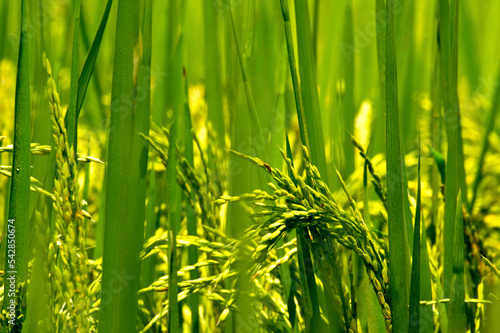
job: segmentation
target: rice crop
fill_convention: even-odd
[[[124,0],[22,1],[0,4],[0,186],[0,332],[170,332],[444,332],[497,332],[496,316],[500,313],[500,224],[500,129],[496,118],[500,107],[500,49],[498,43],[500,2],[491,0],[474,3],[456,0],[413,2],[394,0],[185,0],[151,1]]]

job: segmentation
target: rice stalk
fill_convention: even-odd
[[[458,65],[458,1],[453,0],[450,4],[441,2],[440,12],[442,17],[443,53],[441,61],[442,61],[443,70],[446,80],[443,80],[445,86],[443,87],[446,129],[448,144],[448,148],[446,170],[445,196],[447,199],[445,203],[444,245],[444,294],[447,298],[451,290],[454,255],[453,251],[454,233],[455,228],[456,198],[460,186],[462,189],[462,200],[467,207],[467,189],[463,177],[463,155],[461,134],[460,115],[457,87]]]
[[[291,21],[288,0],[280,0],[283,19],[289,62],[293,85],[297,116],[299,121],[301,142],[311,150],[313,160],[328,180],[328,170],[326,167],[326,160],[324,148],[323,128],[321,122],[321,113],[319,107],[318,95],[314,61],[311,48],[308,46],[312,45],[308,10],[306,2],[301,0],[295,2],[297,45],[299,52],[299,65],[295,55]]]
[[[420,300],[432,299],[432,287],[430,269],[430,263],[428,250],[427,231],[425,227],[425,222],[421,214],[421,227],[420,250]],[[420,332],[433,332],[434,325],[433,318],[433,309],[429,307],[420,310]]]
[[[299,70],[300,86],[300,90],[296,91],[294,86],[294,92],[302,94],[302,98],[304,110],[304,116],[306,120],[304,125],[308,127],[308,133],[310,141],[310,146],[307,146],[311,153],[312,159],[328,182],[330,175],[329,169],[326,166],[326,159],[324,145],[325,145],[319,100],[316,73],[316,67],[312,47],[312,42],[310,18],[308,4],[306,0],[295,0],[295,13]],[[289,44],[293,45],[292,40]],[[305,129],[302,126],[301,131]]]
[[[472,196],[470,204],[470,213],[473,210],[477,197],[479,185],[483,177],[483,170],[484,160],[487,152],[490,146],[489,142],[491,134],[494,128],[497,115],[500,108],[500,85],[498,85],[493,95],[493,100],[490,112],[489,111],[487,122],[486,120],[487,127],[483,139],[481,147],[481,151],[479,159],[477,163],[478,167],[475,176],[472,187]],[[500,82],[500,68],[499,71],[498,78],[496,82]]]
[[[457,197],[457,206],[454,237],[453,273],[448,316],[449,324],[449,332],[467,332],[467,322],[465,304],[465,293],[464,256],[463,215],[462,198],[461,191],[460,188]]]
[[[181,192],[178,186],[176,186],[177,172],[177,137],[179,118],[176,117],[170,131],[168,157],[167,172],[168,192],[167,201],[169,209],[168,216],[169,222],[168,227],[169,231],[169,258],[168,269],[169,273],[168,286],[168,302],[169,306],[168,317],[168,331],[174,333],[180,332],[181,328],[179,320],[178,289],[179,288],[178,281],[177,272],[179,265],[179,258],[175,247],[177,234],[180,228],[180,216],[178,208],[181,201]]]
[[[8,214],[8,219],[4,230],[8,244],[5,248],[5,259],[4,292],[6,296],[3,303],[1,317],[2,326],[8,330],[16,331],[16,327],[22,327],[25,315],[25,295],[23,291],[28,281],[29,237],[30,230],[29,225],[29,213],[27,209],[29,206],[31,157],[30,148],[31,118],[30,100],[29,49],[28,22],[28,6],[27,1],[21,1],[21,27],[16,82],[15,101],[14,138],[12,168],[13,172],[11,181]]]
[[[130,281],[122,280],[120,289],[115,287],[117,274],[127,277],[135,272],[125,270],[135,263],[136,258],[128,256],[124,249],[128,246],[127,242],[132,235],[127,234],[128,229],[124,229],[122,225],[128,218],[130,163],[130,150],[132,145],[133,89],[133,77],[134,23],[134,12],[139,4],[133,0],[121,0],[118,4],[118,9],[113,72],[113,81],[111,99],[110,124],[108,136],[108,147],[106,183],[106,206],[104,232],[103,267],[102,278],[101,304],[99,314],[99,331],[110,331],[131,332],[135,331],[137,308],[135,284],[129,285]]]
[[[421,318],[419,301],[421,296],[421,272],[420,274],[421,266],[421,243],[420,239],[421,217],[421,175],[420,170],[421,166],[420,153],[419,149],[418,166],[418,183],[416,208],[414,226],[413,253],[411,279],[409,305],[409,333],[415,333],[420,332],[420,318]],[[425,230],[423,230],[424,234]]]
[[[130,291],[130,295],[127,295],[127,300],[130,304],[129,315],[132,316],[138,312],[138,299],[137,292],[140,288],[141,282],[141,261],[139,256],[144,240],[144,225],[146,210],[148,151],[149,146],[138,133],[149,135],[150,119],[151,89],[151,17],[143,19],[145,25],[142,29],[142,58],[139,54],[140,52],[138,44],[139,22],[139,9],[134,18],[134,33],[135,37],[134,58],[140,58],[140,63],[135,70],[133,87],[135,97],[132,115],[132,123],[130,155],[130,166],[128,180],[128,187],[135,190],[128,192],[127,219],[122,229],[125,235],[125,243],[127,247],[123,250],[125,259],[123,270],[128,273],[127,279],[129,283],[127,287]],[[145,15],[152,12],[150,2],[146,7]]]
[[[343,126],[342,126],[344,133],[342,134],[343,158],[343,175],[347,177],[354,172],[354,149],[350,142],[350,133],[353,133],[354,129],[354,123],[356,112],[354,97],[355,87],[355,64],[354,53],[352,53],[350,58],[342,57],[344,61],[343,65],[344,69],[343,78],[345,86],[345,91],[342,98],[342,112]],[[343,45],[354,45],[354,29],[352,5],[351,1],[347,1],[345,12],[346,21],[345,19],[343,38]]]
[[[220,53],[219,48],[218,22],[213,4],[209,1],[204,1],[203,6],[203,10],[205,26],[206,56],[206,70],[205,75],[206,85],[206,98],[207,102],[208,116],[213,126],[213,130],[218,134],[218,147],[225,147],[225,127],[223,103],[223,97],[221,79]]]
[[[230,10],[231,22],[232,29],[241,72],[242,78],[243,78],[245,95],[247,101],[250,120],[252,129],[252,133],[255,137],[258,142],[265,142],[263,134],[262,129],[260,118],[258,113],[249,79],[244,58],[241,49],[235,26],[233,14],[232,10]],[[267,159],[267,150],[264,148],[257,151],[258,155],[262,155],[262,157]]]
[[[287,47],[288,58],[294,91],[295,102],[297,115],[300,128],[300,134],[301,142],[309,148],[311,145],[309,135],[309,128],[306,124],[306,118],[302,93],[297,66],[297,61],[295,55],[292,32],[290,13],[288,4],[288,0],[280,0],[281,7],[284,24],[285,35]]]
[[[190,165],[194,165],[194,152],[192,130],[192,125],[191,112],[189,106],[188,85],[186,76],[184,76],[184,86],[185,90],[184,97],[184,119],[185,127],[184,131],[185,136],[183,141],[185,158]],[[191,312],[191,323],[192,331],[196,332],[200,330],[199,317],[199,299],[198,295],[192,295],[189,299],[189,304]],[[197,235],[197,219],[193,208],[191,205],[187,205],[187,224],[188,234],[195,236]],[[198,255],[196,247],[191,247],[188,254],[189,258],[189,263],[194,266],[198,261]],[[199,275],[197,271],[193,270],[190,276],[194,279],[197,279]],[[193,192],[191,195],[191,200],[195,200]]]
[[[408,269],[409,261],[408,245],[406,225],[406,219],[404,205],[404,179],[400,132],[396,59],[396,53],[394,23],[394,0],[388,0],[386,4],[386,17],[387,21],[386,32],[386,105],[387,109],[386,116],[386,144],[387,166],[387,193],[389,237],[389,263],[391,308],[394,320],[392,329],[395,333],[405,331],[408,327],[408,283],[409,273]]]
[[[79,45],[80,33],[80,22],[81,4],[81,0],[74,0],[74,10],[75,8],[73,23],[74,24],[73,31],[72,57],[71,70],[70,99],[67,114],[67,123],[66,125],[68,133],[68,144],[77,152],[77,101],[78,88],[79,62],[79,55],[80,49]]]

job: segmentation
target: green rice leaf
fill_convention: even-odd
[[[130,154],[129,189],[133,189],[128,196],[128,210],[126,224],[122,227],[125,234],[127,247],[122,250],[127,258],[124,265],[125,272],[129,272],[130,284],[129,288],[131,294],[129,299],[130,305],[130,315],[137,312],[137,305],[138,300],[137,293],[140,287],[141,279],[141,261],[139,255],[143,247],[144,225],[146,210],[146,199],[148,171],[148,151],[149,145],[140,135],[149,136],[150,120],[151,88],[151,57],[152,45],[151,41],[152,25],[151,14],[144,19],[144,26],[142,27],[143,49],[141,62],[138,69],[138,77],[134,89],[136,95],[141,97],[136,99],[132,116],[132,125]],[[134,16],[134,38],[137,49],[137,35],[139,31],[139,17]],[[151,13],[152,2],[147,0],[144,15]],[[139,10],[135,10],[135,15],[139,14]],[[142,95],[137,95],[139,90]]]
[[[457,89],[458,79],[458,0],[452,0],[449,7],[447,3],[442,5],[441,12],[443,16],[443,39],[449,39],[448,43],[450,46],[448,58],[444,58],[447,54],[443,51],[444,72],[448,74],[448,81],[449,87],[444,86],[445,115],[446,129],[448,144],[447,160],[446,167],[445,199],[444,236],[444,296],[449,297],[450,290],[452,283],[453,259],[453,248],[455,224],[456,198],[460,186],[462,189],[462,201],[467,207],[467,189],[465,185],[463,150],[462,145],[458,93]],[[448,30],[449,35],[445,35]],[[448,27],[446,31],[446,24]]]
[[[461,190],[460,189],[457,196],[456,215],[454,236],[454,239],[453,273],[448,318],[450,332],[455,332],[459,333],[467,331],[467,323],[465,303],[465,296],[464,263],[465,259],[464,246],[464,225],[462,201]]]
[[[412,269],[410,290],[409,309],[409,333],[416,333],[420,332],[420,299],[421,275],[420,271],[421,267],[421,245],[420,238],[421,216],[421,178],[420,169],[421,165],[420,156],[420,151],[419,149],[418,166],[418,183],[416,208],[415,217],[414,228],[413,251]],[[425,229],[423,231],[425,234]]]
[[[128,220],[129,190],[132,138],[133,105],[132,101],[133,81],[133,72],[134,28],[134,14],[138,6],[138,2],[134,0],[120,0],[118,8],[111,103],[107,166],[106,203],[103,258],[102,287],[101,305],[99,316],[99,331],[106,332],[111,331],[134,332],[137,318],[137,286],[133,285],[118,289],[115,286],[117,273],[127,277],[139,273],[126,270],[135,258],[130,258],[124,249],[129,248],[127,243],[131,235],[127,234],[131,229],[123,228],[123,222]]]
[[[393,321],[392,326],[394,332],[402,332],[408,329],[409,325],[408,314],[408,288],[409,272],[406,268],[409,264],[408,244],[406,232],[404,205],[404,188],[403,167],[400,133],[396,60],[395,34],[394,29],[394,0],[388,0],[386,5],[387,27],[386,64],[386,102],[387,108],[386,117],[387,183],[388,218],[389,230],[389,259],[390,281],[391,307]]]
[[[99,25],[89,51],[86,57],[85,62],[79,76],[78,83],[78,93],[76,110],[76,119],[78,119],[83,103],[92,74],[94,69],[96,60],[98,55],[104,33],[108,20],[113,0],[108,0],[99,23]]]
[[[430,150],[436,162],[437,167],[441,177],[442,184],[445,184],[446,176],[446,164],[444,156],[442,154],[435,150],[431,147],[429,147]]]

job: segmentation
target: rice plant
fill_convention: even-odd
[[[491,0],[476,3],[454,0],[412,2],[393,0],[284,0],[54,1],[4,2],[0,7],[0,116],[0,278],[0,332],[350,332],[497,332],[496,317],[500,312],[499,228],[500,214],[500,143],[497,116],[500,105],[500,50],[498,46],[500,2]]]

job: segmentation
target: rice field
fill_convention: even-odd
[[[232,332],[341,332],[497,333],[500,304],[500,132],[497,117],[500,106],[500,1],[302,0],[114,0],[3,0],[0,5],[0,332],[46,333],[57,332]]]

